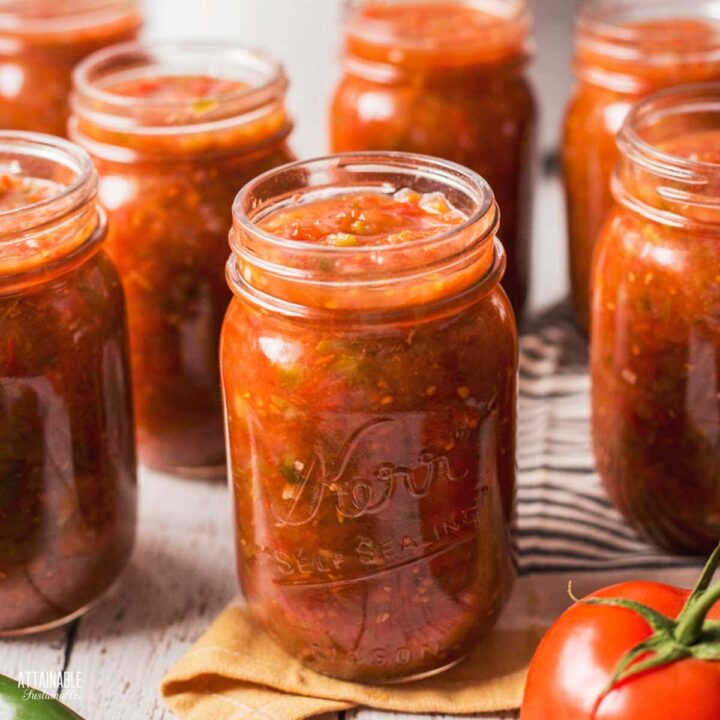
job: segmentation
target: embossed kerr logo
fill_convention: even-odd
[[[391,418],[378,418],[366,422],[352,434],[332,463],[326,460],[320,447],[316,445],[310,463],[301,464],[290,497],[283,496],[283,502],[273,504],[273,512],[279,526],[302,526],[315,518],[323,503],[332,499],[335,503],[338,515],[345,518],[355,518],[381,512],[397,492],[401,490],[418,499],[426,497],[435,483],[444,477],[451,482],[461,482],[470,472],[454,473],[447,455],[423,449],[418,455],[416,468],[388,463],[382,463],[376,466],[373,473],[366,476],[348,473],[363,443],[399,421]]]

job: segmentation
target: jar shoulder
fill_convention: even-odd
[[[626,322],[645,322],[648,344],[666,335],[664,328],[673,328],[673,333],[689,325],[720,331],[720,276],[717,269],[720,265],[720,237],[686,229],[669,227],[643,217],[628,209],[615,207],[599,236],[593,271],[594,299],[594,316],[602,328]]]
[[[80,265],[45,283],[39,283],[12,295],[0,297],[0,335],[13,338],[14,355],[22,352],[24,372],[30,372],[33,367],[39,371],[59,365],[66,365],[69,357],[78,356],[74,366],[81,371],[92,363],[106,342],[112,339],[125,345],[125,296],[117,269],[104,251],[100,250]]]

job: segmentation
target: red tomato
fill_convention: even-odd
[[[720,622],[719,586],[706,590],[720,555],[717,550],[694,594],[687,612],[682,612],[692,592],[657,583],[631,582],[608,587],[576,603],[563,614],[544,637],[531,663],[520,720],[720,720]],[[598,600],[603,603],[618,599],[633,601],[664,615],[668,625],[656,631],[637,609],[592,603]],[[626,654],[652,637],[658,642],[654,651],[640,650],[627,666],[629,676],[613,681]],[[648,661],[657,665],[644,670],[639,665]]]

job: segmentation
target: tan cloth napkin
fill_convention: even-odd
[[[495,632],[460,665],[440,675],[413,683],[383,686],[358,685],[321,676],[305,668],[268,638],[250,619],[242,606],[233,604],[222,613],[209,629],[168,674],[162,685],[162,694],[169,707],[184,720],[299,720],[362,705],[401,712],[455,714],[494,713],[520,707],[527,667],[544,628],[572,603],[568,595],[568,580],[573,580],[573,589],[580,597],[603,586],[639,577],[691,587],[697,569],[680,572],[674,569],[643,574],[638,572],[552,573],[520,577]]]
[[[363,705],[381,709],[410,712],[464,714],[508,710],[520,706],[528,663],[541,635],[537,627],[526,629],[499,629],[492,634],[461,664],[443,674],[417,682],[384,686],[359,685],[325,677],[305,668],[265,635],[242,607],[230,606],[217,619],[210,628],[169,673],[162,683],[162,694],[169,707],[185,720],[298,720]]]

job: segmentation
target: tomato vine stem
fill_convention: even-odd
[[[690,646],[696,643],[701,636],[708,613],[720,598],[720,582],[708,590],[711,581],[720,563],[720,544],[712,554],[696,586],[680,614],[674,633],[676,641],[681,645]]]

